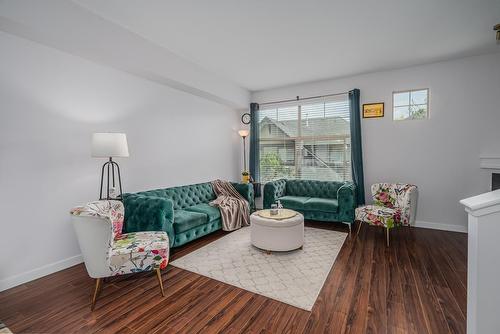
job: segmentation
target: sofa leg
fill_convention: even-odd
[[[341,223],[348,225],[349,231],[349,236],[351,236],[351,231],[352,223],[343,221],[341,221]]]
[[[388,228],[386,228],[386,233],[387,247],[388,247],[390,246],[389,241],[389,233],[390,229]]]

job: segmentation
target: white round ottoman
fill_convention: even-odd
[[[258,212],[254,212],[250,217],[251,225],[251,243],[258,248],[268,251],[291,251],[302,247],[304,242],[304,218],[302,214],[298,213],[292,217],[279,220],[266,218],[259,216]]]

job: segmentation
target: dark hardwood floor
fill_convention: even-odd
[[[155,275],[151,273],[109,279],[104,286],[94,312],[90,311],[89,303],[94,282],[88,276],[82,264],[0,293],[0,319],[15,333],[219,333],[466,333],[466,272],[467,234],[412,228],[404,228],[391,232],[391,248],[386,248],[383,228],[363,226],[358,238],[347,239],[311,312],[306,311],[169,265],[163,276],[166,296],[162,299]],[[224,235],[218,232],[178,249],[173,255],[172,259],[182,256]],[[307,226],[345,230],[341,225],[310,222]]]

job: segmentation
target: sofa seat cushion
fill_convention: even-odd
[[[184,209],[185,211],[203,213],[201,214],[206,214],[208,217],[208,221],[211,222],[213,221],[221,218],[221,214],[219,208],[210,205],[205,203],[201,203]]]
[[[312,197],[307,200],[304,206],[304,210],[321,211],[326,212],[337,213],[338,211],[338,200],[334,199],[320,198]]]
[[[181,233],[191,229],[198,226],[208,223],[208,215],[204,213],[195,212],[183,210],[174,210],[174,221],[173,225],[175,233]]]
[[[282,205],[286,208],[298,210],[303,210],[307,208],[305,208],[305,204],[310,198],[311,197],[293,196],[284,196],[279,198],[280,201]]]

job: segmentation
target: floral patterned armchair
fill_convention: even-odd
[[[162,295],[164,296],[163,285],[160,270],[166,268],[169,258],[169,240],[166,232],[139,232],[122,234],[122,229],[124,217],[124,207],[122,202],[114,200],[102,200],[89,203],[84,206],[77,207],[71,210],[72,220],[88,274],[91,278],[96,278],[96,284],[91,306],[92,311],[100,291],[102,278],[132,273],[155,270],[157,275]]]
[[[386,228],[387,246],[389,246],[389,233],[390,229],[399,226],[410,226],[415,223],[417,199],[418,193],[416,185],[398,183],[394,184],[388,183],[378,183],[371,186],[372,197],[374,201],[374,205],[368,205],[356,208],[355,213],[355,219],[359,221],[358,234],[362,221],[371,225],[381,226]]]

